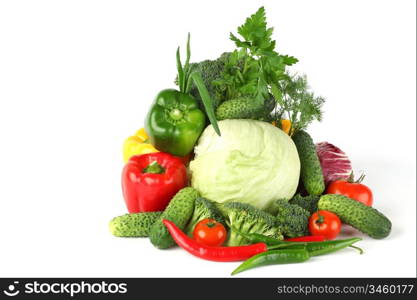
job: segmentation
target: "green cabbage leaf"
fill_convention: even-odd
[[[295,193],[298,185],[300,173],[300,162],[296,147],[291,138],[280,129],[266,122],[250,120],[229,119],[218,122],[222,136],[218,136],[211,125],[206,128],[202,134],[195,149],[195,158],[190,162],[191,181],[193,187],[200,191],[201,195],[206,198],[219,203],[230,202],[240,202],[249,204],[272,213],[276,212],[275,199],[291,199]]]

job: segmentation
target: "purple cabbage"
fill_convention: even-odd
[[[324,177],[325,183],[327,185],[331,182],[337,180],[347,180],[352,172],[352,168],[351,163],[348,157],[342,150],[335,146],[327,142],[321,142],[316,144],[316,151],[319,158]]]

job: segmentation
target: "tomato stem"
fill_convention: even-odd
[[[366,175],[363,173],[362,173],[359,178],[354,182],[357,183],[361,183],[364,179]]]
[[[354,175],[353,171],[352,171],[347,181],[347,182],[352,183],[361,183],[364,179],[366,175],[363,172],[357,180],[354,179]]]
[[[315,222],[316,222],[316,224],[320,225],[324,223],[325,219],[324,221],[324,216],[320,214],[320,213],[319,209],[317,212],[318,218]]]
[[[354,173],[353,170],[350,174],[348,179],[347,182],[352,183],[354,182]]]
[[[212,228],[216,226],[216,223],[212,222],[208,222],[206,225],[207,227]]]

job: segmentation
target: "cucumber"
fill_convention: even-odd
[[[191,187],[187,187],[180,190],[173,198],[170,202],[165,210],[155,223],[152,226],[150,232],[150,240],[154,246],[160,249],[165,249],[175,245],[175,243],[167,229],[161,220],[165,219],[169,220],[173,222],[182,230],[184,229],[191,217],[193,213],[195,200],[199,195],[198,191]]]
[[[158,211],[159,212],[148,212],[127,214],[119,216],[114,218],[110,221],[109,226],[110,231],[114,236],[121,237],[145,237],[149,236],[150,228],[155,222],[163,213]]]
[[[342,195],[328,194],[321,197],[318,203],[318,208],[321,210],[326,210],[334,213],[339,216],[342,222],[352,226],[353,227],[375,239],[381,239],[387,237],[390,233],[392,225],[390,220],[387,217],[377,210],[362,203]]]
[[[248,98],[238,98],[236,99],[228,100],[219,105],[216,111],[216,117],[218,120],[231,119],[255,119],[266,118],[268,114],[272,111],[275,105],[273,98],[265,100],[265,103],[261,105],[257,104],[254,99]]]
[[[302,130],[298,130],[292,137],[298,151],[299,156],[301,165],[300,174],[301,180],[308,194],[313,195],[320,195],[324,193],[325,187],[324,178],[322,170],[318,156],[316,152],[316,148],[314,143],[312,139],[308,133]]]

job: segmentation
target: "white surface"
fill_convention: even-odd
[[[415,1],[155,1],[1,1],[0,6],[0,227],[2,242],[0,249],[0,276],[227,276],[238,265],[208,262],[192,257],[180,249],[161,251],[155,250],[147,239],[124,239],[112,237],[107,230],[107,223],[114,216],[125,213],[120,184],[122,164],[121,145],[126,137],[142,126],[145,113],[157,92],[172,85],[175,74],[175,52],[177,45],[184,46],[188,30],[192,35],[192,61],[214,58],[222,52],[234,48],[227,36],[264,2],[269,24],[274,27],[279,51],[293,55],[301,60],[295,69],[307,74],[315,92],[327,98],[323,122],[312,125],[310,131],[316,141],[328,140],[348,152],[356,170],[366,170],[366,183],[374,190],[375,206],[393,220],[392,234],[385,240],[364,239],[359,245],[367,252],[361,256],[350,250],[314,259],[307,263],[259,268],[240,276],[324,277],[393,276],[416,276],[416,152]]]

